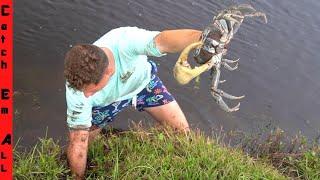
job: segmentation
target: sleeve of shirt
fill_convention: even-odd
[[[125,38],[121,39],[124,40],[122,44],[126,47],[121,47],[125,49],[133,55],[143,55],[159,57],[166,55],[166,53],[161,53],[157,47],[156,46],[154,39],[160,32],[158,31],[150,31],[143,29],[142,29],[135,27],[127,27],[125,33]]]
[[[79,91],[75,91],[71,88],[69,88],[66,84],[66,91],[67,111],[67,124],[70,129],[88,129],[91,127],[92,113],[92,106],[84,96]]]

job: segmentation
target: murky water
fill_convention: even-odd
[[[44,136],[48,126],[48,136],[64,139],[67,132],[65,119],[66,113],[63,72],[63,61],[64,55],[71,45],[79,43],[91,43],[111,29],[122,26],[136,26],[147,29],[156,30],[183,28],[203,29],[217,11],[230,5],[238,3],[250,3],[257,9],[263,11],[267,14],[269,21],[266,25],[257,19],[250,19],[245,21],[233,41],[228,53],[229,58],[240,58],[240,65],[239,70],[232,72],[223,71],[222,78],[228,81],[220,87],[234,95],[246,94],[246,98],[242,102],[240,111],[235,113],[225,113],[215,104],[209,93],[209,83],[208,74],[202,75],[200,90],[193,88],[194,84],[183,86],[177,85],[172,76],[172,68],[179,54],[170,55],[156,60],[159,64],[160,76],[170,91],[174,94],[192,125],[210,133],[212,129],[222,126],[228,130],[234,129],[245,131],[249,133],[269,130],[278,126],[294,135],[299,131],[311,138],[318,136],[320,129],[320,57],[319,53],[320,35],[320,17],[318,13],[320,6],[320,2],[315,0],[302,1],[298,0],[284,1],[273,0],[243,1],[219,0],[215,1],[201,0],[125,0],[111,1],[97,0],[93,1],[79,0],[61,1],[53,0],[15,1],[14,3],[14,87],[17,92],[15,96],[15,115],[14,126],[15,138],[23,137],[22,144],[32,144],[40,136]],[[150,119],[146,114],[135,112],[129,109],[122,113],[113,124],[117,127],[127,127],[129,121],[134,120]]]

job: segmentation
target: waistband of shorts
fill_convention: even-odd
[[[158,71],[156,63],[151,60],[148,60],[148,61],[151,65],[151,74],[157,74]]]
[[[152,76],[156,74],[157,74],[158,71],[156,63],[151,60],[148,60],[148,61],[151,65],[151,80],[149,81],[152,81],[152,78],[156,76]],[[137,102],[137,93],[132,99],[132,105],[136,110]]]

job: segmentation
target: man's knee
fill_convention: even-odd
[[[182,130],[184,131],[189,129],[189,125],[186,119],[184,114],[176,101],[173,101],[169,103],[161,106],[149,108],[144,109],[155,119],[161,123],[165,125],[168,125],[177,130]]]

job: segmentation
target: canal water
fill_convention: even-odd
[[[238,0],[160,0],[119,0],[115,1],[93,0],[71,0],[67,1],[47,0],[19,1],[14,0],[14,77],[15,101],[14,136],[16,141],[21,137],[20,144],[25,145],[33,144],[39,137],[48,136],[64,140],[67,134],[65,93],[63,73],[64,55],[69,48],[78,43],[92,43],[102,35],[111,29],[123,26],[136,26],[151,30],[159,30],[184,28],[203,29],[218,11],[231,5],[242,3],[248,3],[267,14],[269,22],[265,25],[260,19],[246,19],[233,40],[229,49],[227,57],[232,58],[240,58],[239,69],[233,72],[222,71],[222,78],[228,81],[219,87],[225,91],[235,95],[247,95],[241,102],[240,112],[228,113],[223,111],[216,105],[209,92],[209,73],[201,75],[200,89],[194,88],[194,83],[184,86],[178,85],[173,78],[172,69],[179,54],[173,54],[160,58],[153,59],[159,64],[160,76],[181,106],[193,128],[198,128],[210,134],[212,130],[222,127],[226,130],[237,130],[249,133],[260,133],[279,127],[291,134],[300,132],[311,139],[319,136],[320,126],[320,57],[319,53],[320,35],[320,18],[319,14],[320,2],[316,0],[308,0],[304,1],[296,0],[287,1],[271,0],[256,0],[252,1]],[[119,115],[112,124],[114,127],[127,128],[130,121],[138,122],[142,120],[146,125],[153,122],[147,114],[128,109]],[[229,104],[235,105],[237,103],[228,101]]]

